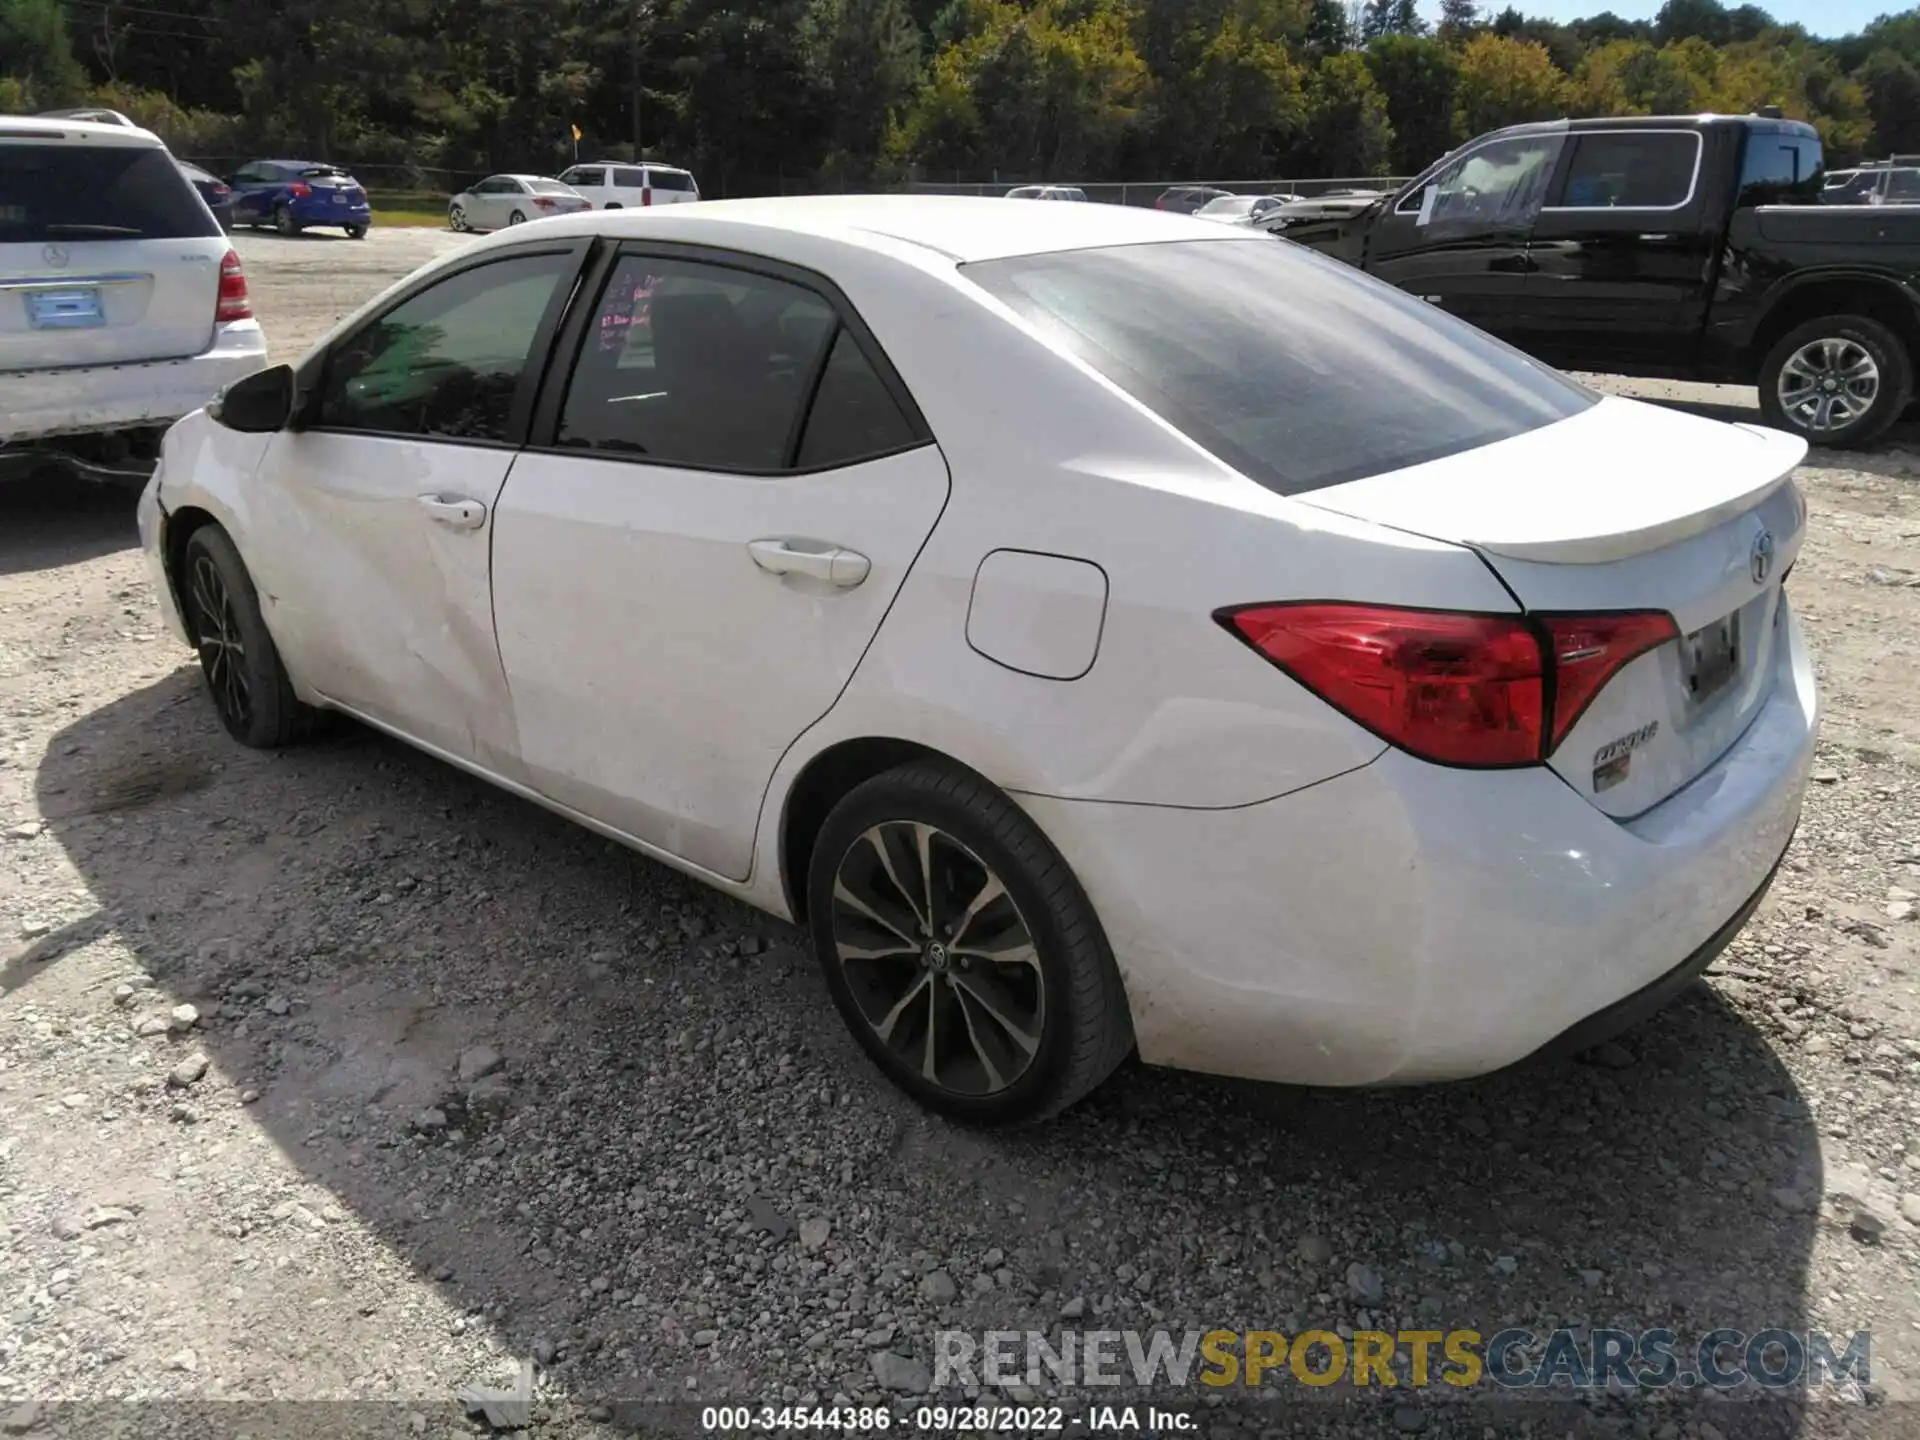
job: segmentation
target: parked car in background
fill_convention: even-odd
[[[224,231],[233,229],[232,189],[224,181],[197,166],[185,161],[176,161],[180,171],[200,195]]]
[[[1791,478],[1804,442],[1593,392],[1413,296],[1262,233],[1114,206],[1001,204],[999,198],[864,195],[716,202],[676,216],[590,213],[499,233],[435,261],[342,321],[298,364],[252,377],[170,432],[138,523],[166,623],[198,650],[211,707],[236,742],[267,749],[297,739],[318,708],[342,711],[802,927],[843,1021],[878,1068],[922,1103],[977,1123],[1037,1120],[1084,1096],[1124,1059],[1304,1085],[1406,1084],[1481,1074],[1538,1051],[1589,1047],[1691,985],[1762,900],[1796,826],[1818,736],[1814,668],[1783,581],[1801,548],[1808,511]]]
[[[261,160],[244,165],[230,177],[234,224],[258,228],[269,225],[286,237],[310,228],[340,228],[352,239],[364,239],[373,220],[367,192],[349,172],[337,165],[303,160]]]
[[[1819,133],[1806,124],[1762,114],[1578,119],[1517,126],[1480,136],[1438,162],[1394,196],[1368,203],[1349,226],[1288,227],[1278,232],[1325,249],[1563,369],[1757,386],[1765,423],[1826,447],[1869,445],[1902,415],[1913,396],[1920,345],[1920,206],[1824,204],[1824,155]]]
[[[1238,224],[1254,223],[1277,208],[1300,197],[1292,195],[1265,195],[1253,196],[1225,195],[1209,201],[1193,212],[1199,218],[1225,223]]]
[[[449,206],[449,226],[456,231],[489,231],[549,216],[576,213],[593,208],[590,201],[564,183],[554,178],[519,174],[500,174],[484,179],[452,199]]]
[[[1232,198],[1232,192],[1213,187],[1197,185],[1171,186],[1155,200],[1154,209],[1183,214],[1192,214],[1211,201],[1223,198]]]
[[[1819,197],[1823,204],[1846,205],[1920,204],[1920,166],[1908,156],[1907,161],[1871,162],[1854,169],[1829,173]]]
[[[1077,187],[1054,185],[1030,185],[1012,188],[1004,198],[1075,202],[1087,202],[1085,191]]]
[[[689,170],[656,162],[633,164],[598,162],[572,166],[558,178],[589,201],[594,209],[640,208],[698,201],[700,197],[697,181]]]
[[[224,385],[263,368],[267,353],[260,326],[252,316],[242,265],[205,204],[158,137],[135,126],[52,117],[0,118],[0,477],[57,463],[90,478],[145,480],[167,424],[207,403]]]

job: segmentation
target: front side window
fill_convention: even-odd
[[[762,474],[845,464],[912,444],[915,435],[856,342],[825,298],[801,285],[752,272],[674,258],[622,257],[599,303],[562,410],[558,444],[695,468]]]
[[[579,168],[565,172],[561,178],[565,183],[576,186],[599,186],[605,184],[605,175],[603,170],[596,168]]]
[[[1597,404],[1597,395],[1454,317],[1361,272],[1302,247],[1225,237],[1036,255],[970,263],[961,272],[1034,325],[1052,343],[1108,379],[1223,461],[1272,490],[1294,494],[1421,464],[1542,428]]]
[[[510,257],[461,271],[407,299],[345,341],[327,360],[315,424],[322,428],[469,441],[505,441],[512,407],[542,323],[561,283],[572,276],[576,263],[570,254]]]
[[[0,244],[66,242],[126,239],[179,239],[217,236],[222,232],[170,154],[159,146],[79,145],[63,142],[0,145]]]
[[[1737,204],[1744,206],[1807,203],[1820,199],[1829,182],[1825,176],[1821,142],[1815,137],[1755,130],[1746,136]]]
[[[1573,150],[1559,207],[1577,209],[1675,209],[1691,200],[1702,147],[1698,134],[1659,132],[1607,132],[1580,134],[1573,139]]]
[[[1541,209],[1564,142],[1562,134],[1552,133],[1495,141],[1468,152],[1442,169],[1416,198],[1420,226],[1438,229],[1489,229],[1531,225]]]

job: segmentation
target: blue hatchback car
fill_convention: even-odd
[[[332,164],[294,160],[266,160],[252,162],[238,169],[231,178],[234,226],[271,226],[281,234],[291,236],[311,228],[340,228],[352,239],[364,238],[371,224],[371,210],[365,190],[346,170]]]

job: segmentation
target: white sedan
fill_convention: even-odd
[[[555,179],[533,175],[501,174],[488,177],[452,198],[449,204],[449,228],[459,232],[490,231],[554,216],[579,213],[592,209],[591,202],[567,184]]]
[[[263,371],[169,432],[141,528],[175,630],[196,647],[219,719],[245,745],[285,745],[323,711],[344,712],[805,928],[850,1031],[888,1076],[929,1106],[978,1122],[1032,1120],[1084,1096],[1125,1058],[1272,1081],[1348,1085],[1464,1077],[1607,1035],[1693,979],[1759,902],[1794,830],[1817,731],[1812,666],[1782,585],[1803,540],[1799,439],[1597,395],[1397,289],[1268,235],[1147,210],[898,195],[748,201],[585,215],[491,237],[431,265],[338,325],[297,367]]]

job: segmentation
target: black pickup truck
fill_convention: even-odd
[[[1767,422],[1827,447],[1862,446],[1879,437],[1912,402],[1920,344],[1920,208],[1821,205],[1824,161],[1818,134],[1806,124],[1760,116],[1561,120],[1513,127],[1478,137],[1446,156],[1396,193],[1346,215],[1272,218],[1261,227],[1351,262],[1561,368],[1659,378],[1757,385]]]

